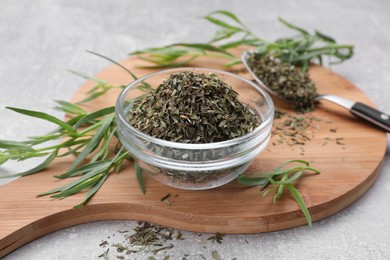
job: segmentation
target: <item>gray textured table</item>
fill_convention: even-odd
[[[0,139],[12,139],[19,140],[51,130],[52,125],[5,110],[3,106],[12,106],[43,111],[62,117],[61,113],[52,109],[54,99],[69,100],[83,81],[65,70],[72,69],[93,75],[107,66],[106,62],[88,54],[84,50],[93,50],[118,60],[125,58],[128,52],[143,48],[184,41],[200,41],[208,39],[216,30],[198,17],[218,9],[226,9],[234,12],[257,34],[266,39],[274,39],[289,32],[276,22],[279,16],[310,30],[317,28],[345,43],[354,43],[355,54],[352,60],[332,69],[356,84],[384,111],[390,112],[390,57],[390,2],[377,0],[307,1],[179,1],[154,1],[148,0],[126,1],[28,1],[1,0],[0,5],[0,106]],[[304,227],[264,234],[224,236],[221,244],[207,240],[208,236],[183,231],[184,240],[176,241],[173,249],[155,255],[156,259],[162,259],[166,255],[170,255],[170,259],[182,259],[185,255],[189,259],[212,259],[212,251],[217,250],[222,259],[303,259],[307,257],[321,259],[390,259],[390,217],[389,195],[390,189],[390,160],[388,152],[381,174],[372,188],[357,202],[333,216],[315,223],[312,228]],[[133,221],[105,221],[71,227],[40,238],[10,254],[4,259],[96,259],[105,249],[98,245],[105,239],[110,243],[121,242],[124,236],[117,230],[131,230],[137,223]],[[27,164],[12,163],[0,168],[0,174],[15,173],[35,164],[33,160]],[[153,254],[145,252],[125,257],[132,259],[144,259]],[[115,259],[118,253],[111,249],[109,259]]]

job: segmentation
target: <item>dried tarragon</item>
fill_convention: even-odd
[[[258,78],[280,98],[289,101],[296,111],[305,112],[314,110],[315,106],[315,99],[318,95],[316,87],[314,83],[306,73],[302,73],[299,69],[289,63],[285,63],[278,59],[271,56],[263,56],[255,53],[248,58],[248,64],[251,69]]]
[[[128,115],[128,119],[129,123],[139,130],[153,137],[174,142],[189,143],[210,143],[223,141],[236,138],[249,133],[255,129],[260,123],[260,119],[243,104],[237,99],[238,93],[216,75],[212,74],[196,73],[192,71],[187,71],[174,74],[158,86],[156,90],[151,91],[141,98],[134,101]]]

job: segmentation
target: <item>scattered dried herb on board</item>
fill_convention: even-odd
[[[278,144],[285,143],[290,146],[299,145],[305,145],[306,142],[311,140],[314,136],[316,131],[320,129],[318,122],[322,121],[320,118],[309,114],[292,113],[287,111],[277,110],[275,114],[275,119],[273,128],[272,133],[273,139],[271,142],[273,146]]]
[[[274,146],[286,144],[294,149],[294,147],[299,147],[299,155],[304,156],[306,152],[306,144],[317,138],[316,137],[316,133],[321,132],[325,132],[328,128],[331,135],[323,137],[321,143],[321,147],[332,143],[341,147],[341,149],[346,149],[346,145],[345,138],[340,135],[338,128],[332,127],[333,121],[323,119],[310,113],[299,113],[277,109],[275,112],[274,123],[272,131],[272,137],[270,143]],[[269,148],[268,151],[273,150]]]
[[[271,56],[265,56],[255,53],[253,53],[248,59],[248,65],[256,76],[270,89],[280,98],[289,101],[296,111],[305,112],[314,110],[315,106],[315,99],[318,95],[314,82],[309,78],[308,74],[304,73],[294,66]]]
[[[187,143],[210,143],[223,141],[236,138],[249,133],[255,129],[260,123],[260,118],[250,111],[248,107],[243,104],[237,99],[238,95],[229,85],[220,79],[217,75],[213,74],[196,73],[192,71],[186,71],[179,73],[173,74],[154,90],[147,93],[144,97],[134,101],[128,115],[128,119],[129,123],[139,130],[153,137],[174,142]]]
[[[177,195],[173,196],[169,193],[167,194],[159,200],[163,203],[168,206],[171,206],[174,201],[174,199],[178,197],[179,195],[180,194],[175,194]]]

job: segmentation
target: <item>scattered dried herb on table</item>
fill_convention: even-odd
[[[129,231],[117,231],[121,234],[124,234],[126,242],[124,243],[112,243],[111,248],[114,248],[116,252],[124,254],[129,255],[143,251],[146,249],[154,255],[161,251],[166,250],[172,249],[174,247],[172,243],[167,243],[174,239],[174,234],[178,235],[181,234],[179,231],[175,231],[171,228],[169,228],[145,222],[138,222],[138,225],[134,229],[134,233],[128,235]],[[98,246],[105,248],[111,245],[106,239]],[[110,248],[108,248],[104,253],[98,257],[103,257],[107,256]]]
[[[213,244],[216,240],[217,243],[222,243],[223,237],[225,235],[218,232],[217,231],[214,235],[210,236],[207,240],[213,241],[212,242]]]
[[[219,255],[215,248],[214,242],[222,243],[224,234],[216,233],[208,238],[203,237],[203,234],[198,234],[195,239],[195,241],[188,241],[181,232],[170,228],[155,224],[144,222],[138,222],[136,227],[132,230],[135,232],[127,231],[118,231],[122,238],[116,237],[115,234],[102,241],[99,245],[105,251],[99,255],[99,258],[108,259],[115,257],[119,259],[132,257],[131,259],[140,257],[143,259],[173,259],[171,256],[176,255],[181,255],[182,257],[176,259],[193,259],[194,256],[197,259],[209,259],[204,256],[208,255],[216,260],[215,256]],[[183,253],[181,249],[174,252],[175,248],[180,248],[180,244],[183,243],[188,244],[189,242],[201,246],[203,253],[199,252],[194,255]],[[114,236],[116,240],[123,238],[122,242],[110,242],[110,240],[114,240]],[[205,253],[208,249],[207,245],[212,246],[212,251]]]
[[[308,74],[301,72],[299,69],[292,65],[284,62],[272,56],[266,56],[254,53],[248,58],[248,65],[257,77],[280,98],[290,102],[295,110],[302,112],[312,111],[315,107],[315,99],[318,95],[314,82],[309,78]]]
[[[260,119],[243,104],[237,99],[238,95],[229,85],[220,79],[217,75],[213,74],[196,73],[191,71],[184,72],[173,74],[153,91],[151,91],[141,98],[134,101],[129,111],[128,118],[129,123],[139,130],[153,137],[174,142],[189,143],[207,143],[218,142],[236,138],[249,133],[255,129],[260,123]]]

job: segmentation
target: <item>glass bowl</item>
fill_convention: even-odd
[[[274,114],[274,105],[269,95],[252,82],[237,75],[223,71],[204,68],[177,68],[162,71],[148,75],[133,82],[124,89],[117,99],[116,110],[117,129],[120,142],[134,158],[143,171],[162,183],[176,188],[192,190],[198,190],[214,188],[230,182],[247,169],[251,163],[264,149],[269,141]],[[152,137],[138,130],[128,123],[126,119],[129,109],[129,101],[146,93],[141,90],[146,82],[154,89],[172,74],[191,70],[195,73],[215,74],[234,89],[238,94],[238,100],[246,106],[261,119],[261,124],[251,132],[246,135],[233,139],[220,142],[196,144],[181,143],[168,141]]]

